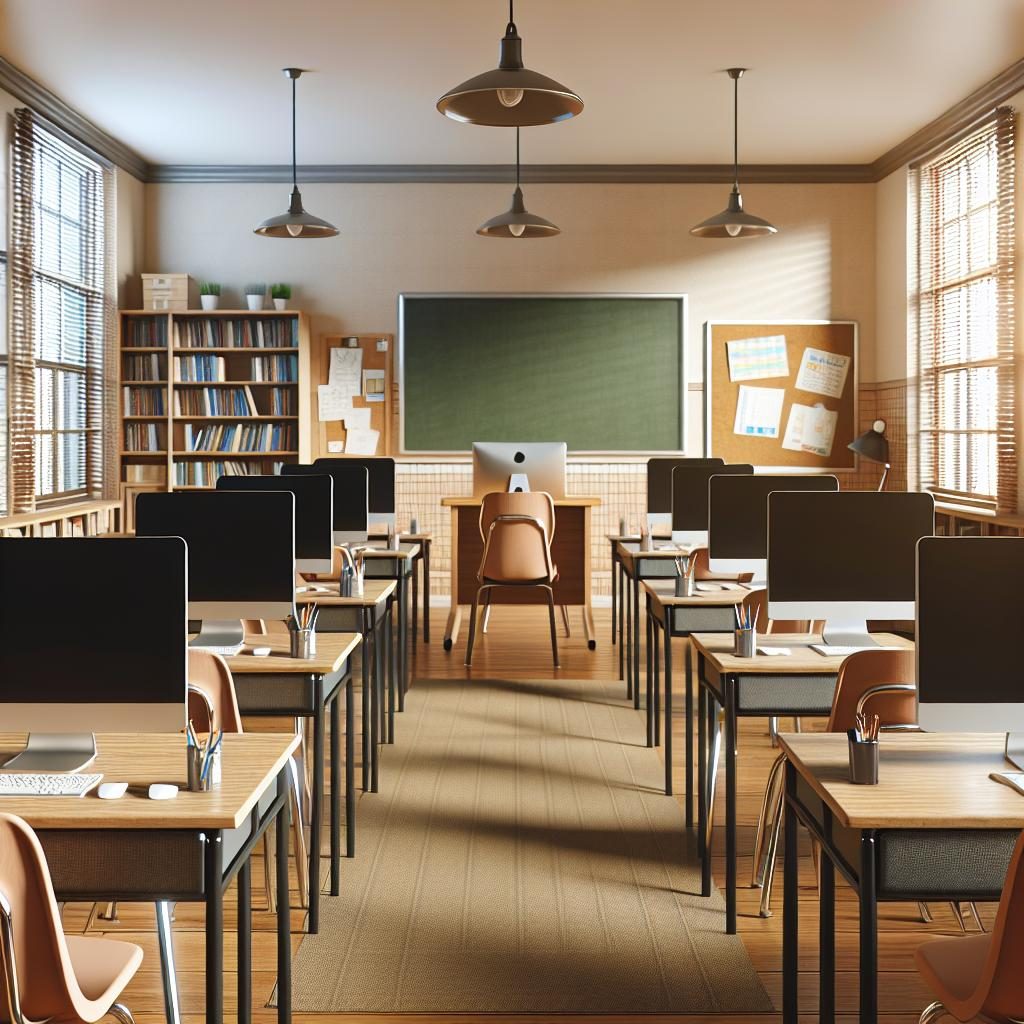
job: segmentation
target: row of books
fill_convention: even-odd
[[[189,461],[176,463],[174,467],[174,483],[178,486],[201,487],[213,487],[221,475],[258,475],[266,473],[274,475],[281,473],[283,462],[274,462],[267,466],[266,461],[260,462],[205,460],[193,462]]]
[[[123,319],[123,328],[122,339],[124,347],[167,347],[167,331],[168,321],[166,316],[155,317],[132,317]]]
[[[227,380],[227,364],[224,356],[204,355],[174,356],[175,381],[180,382],[221,382]],[[250,376],[255,381],[276,381],[293,382],[297,381],[298,365],[296,356],[288,355],[253,357]]]
[[[253,357],[251,378],[256,381],[271,381],[296,382],[298,378],[298,361],[296,356],[288,355]]]
[[[220,451],[227,452],[270,452],[284,450],[296,450],[296,431],[292,425],[264,423],[240,424],[210,425],[196,428],[189,424],[185,424],[185,447],[187,451],[196,452]]]
[[[161,442],[161,433],[160,426],[155,423],[132,423],[124,423],[124,450],[136,452],[159,452],[164,450],[164,446]]]
[[[298,347],[298,318],[253,319],[216,319],[181,319],[175,322],[175,345],[183,348],[200,347],[257,348]]]
[[[123,360],[123,379],[129,381],[159,381],[166,378],[161,365],[161,355],[157,353],[148,354],[125,356]]]
[[[164,390],[157,388],[134,388],[126,386],[123,390],[123,402],[124,416],[161,416],[166,414]]]
[[[198,388],[176,389],[174,393],[174,411],[176,415],[209,416],[255,416],[259,414],[252,392],[248,386],[233,388]]]

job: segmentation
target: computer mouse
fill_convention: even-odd
[[[178,793],[178,786],[171,784],[165,784],[155,783],[150,785],[148,792],[149,798],[155,800],[165,800],[174,799]]]
[[[251,654],[256,657],[266,657],[270,655],[272,650],[270,647],[254,647]]]
[[[100,799],[111,800],[121,798],[127,790],[128,786],[128,782],[108,782],[100,785],[97,792]]]

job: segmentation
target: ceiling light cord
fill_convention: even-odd
[[[520,129],[517,125],[516,130],[516,189],[519,189],[520,185]]]
[[[293,189],[297,189],[297,172],[296,155],[297,147],[296,124],[296,86],[297,76],[292,78],[292,161],[293,183]]]
[[[739,189],[738,182],[738,87],[739,75],[733,78],[734,84],[734,191],[738,193]]]
[[[509,17],[508,30],[515,32],[514,15],[514,0],[509,0]]]

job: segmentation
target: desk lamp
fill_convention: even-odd
[[[862,434],[847,446],[849,450],[874,462],[884,465],[884,471],[877,491],[884,490],[891,466],[890,457],[889,442],[884,435],[886,424],[885,420],[878,419],[873,422],[872,428]]]

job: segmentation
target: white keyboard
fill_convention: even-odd
[[[6,773],[0,772],[0,796],[68,796],[81,797],[94,788],[103,778],[102,774],[62,774]]]
[[[846,646],[823,644],[810,644],[810,649],[826,657],[846,657],[852,654],[864,651],[879,650],[899,650],[902,648],[876,645],[868,646]]]
[[[190,645],[190,649],[204,651],[218,655],[222,657],[233,657],[239,655],[245,647],[244,642],[239,644],[223,646],[209,645]]]

